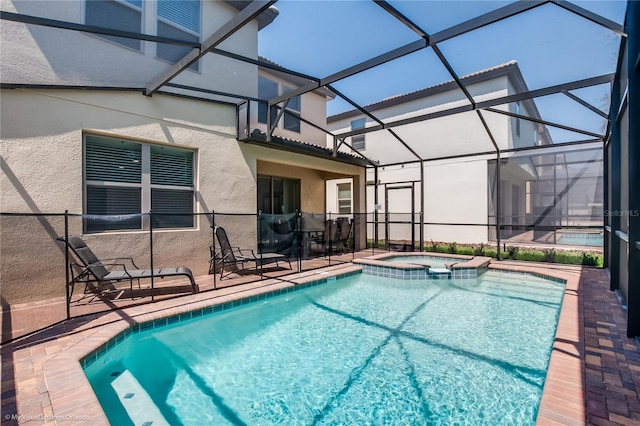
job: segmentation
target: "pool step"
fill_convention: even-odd
[[[112,381],[111,385],[132,422],[137,426],[146,426],[169,425],[169,423],[164,417],[149,395],[143,388],[129,370],[124,370],[116,379]]]

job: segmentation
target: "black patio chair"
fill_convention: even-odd
[[[69,298],[70,303],[76,283],[83,282],[85,286],[84,293],[88,292],[89,284],[96,283],[98,289],[106,285],[111,285],[118,282],[129,281],[131,295],[133,299],[133,280],[137,281],[140,288],[140,280],[154,277],[163,278],[167,277],[184,276],[189,278],[194,293],[198,293],[198,287],[195,282],[191,270],[185,267],[166,267],[154,269],[140,269],[134,262],[132,258],[112,258],[99,260],[81,237],[71,236],[68,240],[68,246],[80,263],[70,262],[71,281],[66,284],[70,287]],[[56,239],[65,243],[64,237],[60,237]],[[128,262],[131,266],[127,267]]]
[[[338,229],[338,237],[337,250],[342,252],[346,252],[350,251],[351,245],[351,241],[353,226],[353,220],[351,220],[347,217],[338,217],[336,221]]]
[[[338,224],[336,220],[327,219],[324,223],[324,231],[317,236],[314,242],[315,242],[316,246],[320,248],[320,250],[324,256],[337,252],[339,249],[340,237]]]
[[[288,262],[290,270],[292,269],[290,261],[288,257],[279,253],[263,253],[257,256],[252,249],[244,249],[235,246],[231,246],[226,231],[221,227],[215,226],[214,232],[219,243],[219,247],[220,251],[219,256],[215,251],[213,246],[211,246],[210,273],[215,273],[215,267],[220,267],[220,280],[230,274],[239,270],[238,265],[241,269],[245,269],[245,264],[250,262],[254,263],[257,269],[261,269],[263,264],[275,262],[277,267],[279,267],[279,261],[283,260]],[[230,270],[224,275],[225,266]]]

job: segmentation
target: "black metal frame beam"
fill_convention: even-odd
[[[97,34],[106,35],[159,43],[168,44],[179,45],[196,48],[200,48],[201,44],[193,41],[170,38],[113,29],[103,27],[80,24],[33,16],[3,11],[0,11],[0,19],[5,20],[54,28]]]
[[[428,47],[428,45],[425,40],[418,40],[365,61],[323,78],[318,82],[305,85],[281,95],[275,97],[269,100],[269,105],[277,104],[287,99],[312,91],[340,80],[351,76],[415,52]]]
[[[486,109],[490,107],[512,102],[530,99],[551,94],[560,93],[564,90],[571,90],[584,87],[588,87],[612,81],[616,74],[607,74],[573,82],[551,86],[544,88],[506,96],[479,102],[474,105],[466,105],[441,111],[421,115],[405,119],[398,120],[380,125],[337,134],[338,137],[346,137],[354,135],[376,131],[386,128],[391,128],[455,114],[471,111],[478,109]]]
[[[490,112],[508,116],[524,120],[569,131],[604,140],[606,135],[591,132],[549,121],[511,112],[493,108],[483,108],[483,110]]]
[[[581,140],[548,145],[540,145],[507,149],[501,150],[501,154],[515,153],[535,150],[552,151],[564,147],[568,147],[580,145],[597,144],[601,146],[597,146],[584,148],[584,150],[601,149],[602,147],[602,141],[598,140]],[[486,156],[490,156],[495,154],[495,150],[491,151],[487,151],[453,155],[422,159],[422,163],[451,160],[461,158],[477,157]],[[419,161],[407,161],[405,162],[389,163],[379,164],[380,167],[395,166],[413,163]],[[553,155],[553,152],[537,154],[538,155]],[[501,157],[504,158],[513,158],[511,157]]]
[[[218,48],[214,48],[209,51],[211,53],[248,63],[264,68],[284,73],[285,74],[313,81],[320,81],[320,78],[292,70],[264,60],[250,58],[239,54],[227,51]]]
[[[248,6],[243,9],[223,25],[204,41],[199,48],[194,49],[182,58],[167,71],[148,85],[145,91],[145,95],[150,96],[165,84],[174,78],[214,48],[230,37],[276,2],[278,0],[253,0]]]
[[[575,4],[565,0],[552,0],[552,3],[560,7],[584,18],[608,29],[624,37],[627,36],[623,26]]]
[[[525,92],[506,96],[477,103],[477,108],[484,108],[500,104],[513,102],[540,97],[563,92],[565,90],[571,90],[598,85],[605,83],[611,83],[615,77],[615,73],[611,73],[566,83],[550,86],[544,88],[532,90]],[[501,102],[496,103],[497,99]]]
[[[439,43],[489,25],[535,8],[550,2],[550,0],[542,1],[530,1],[524,0],[515,2],[503,7],[479,16],[441,31],[435,33],[430,36],[430,43],[433,44]]]
[[[261,101],[261,99],[253,97],[243,95],[233,94],[226,92],[219,91],[210,89],[202,88],[186,85],[174,83],[166,83],[165,87],[177,88],[177,89],[194,91],[204,93],[210,94],[218,96],[222,96],[244,100],[257,101]]]
[[[608,114],[577,96],[567,90],[563,90],[562,93],[576,102],[587,108],[593,112],[608,120],[609,118],[609,114]]]

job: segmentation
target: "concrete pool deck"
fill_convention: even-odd
[[[503,261],[490,263],[490,268],[549,275],[568,281],[537,422],[541,425],[619,425],[639,424],[640,420],[640,351],[636,342],[625,337],[625,314],[615,294],[609,291],[606,270],[560,265]],[[71,424],[104,425],[109,424],[83,372],[78,360],[130,326],[256,295],[361,269],[348,263],[317,270],[200,293],[70,320],[2,346],[2,424]],[[367,257],[365,252],[357,257]]]

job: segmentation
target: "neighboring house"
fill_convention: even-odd
[[[145,88],[169,71],[192,48],[3,20],[0,31],[2,102],[1,117],[2,211],[16,213],[79,213],[90,216],[71,220],[71,233],[81,235],[101,253],[120,253],[148,260],[148,229],[154,227],[154,259],[157,265],[186,265],[198,275],[207,273],[211,239],[210,218],[190,213],[256,213],[260,210],[278,214],[299,209],[309,212],[325,211],[325,180],[339,177],[352,179],[364,188],[364,163],[351,155],[332,156],[324,144],[324,135],[295,119],[295,115],[313,110],[324,124],[326,99],[313,92],[287,105],[294,117],[287,116],[274,134],[307,142],[274,137],[270,143],[259,139],[238,141],[238,106],[243,96],[253,100],[296,85],[281,76],[261,72],[256,64],[213,53],[206,54],[150,96],[144,96]],[[201,0],[174,1],[109,0],[31,1],[2,1],[3,12],[185,40],[204,41],[250,2]],[[2,217],[2,278],[21,283],[2,290],[5,304],[61,295],[65,291],[58,278],[63,257],[55,238],[63,233],[62,218],[42,216],[38,220]],[[221,44],[220,49],[257,60],[257,32],[278,16],[273,6]],[[237,244],[256,242],[255,217],[229,224],[229,234]],[[100,220],[89,215],[121,215],[120,220]],[[154,211],[154,224],[147,217],[127,216]],[[38,263],[25,250],[31,247],[38,252]]]
[[[372,160],[384,160],[377,169],[379,221],[384,221],[385,213],[391,214],[389,221],[410,221],[412,212],[416,223],[420,222],[419,212],[424,212],[424,239],[428,240],[467,243],[483,243],[491,240],[490,227],[472,225],[494,223],[494,197],[487,196],[495,185],[495,149],[476,113],[472,111],[424,121],[394,128],[395,133],[413,150],[415,154],[404,148],[391,133],[383,130],[352,136],[346,140],[354,148]],[[455,82],[451,81],[410,93],[396,96],[362,107],[383,122],[392,122],[468,104],[466,98]],[[530,160],[504,160],[501,168],[503,225],[524,225],[528,212],[527,196],[527,182],[539,178]],[[528,91],[526,84],[516,62],[512,61],[460,78],[476,102]],[[485,113],[486,120],[499,149],[503,149],[549,144],[551,139],[544,125],[495,113]],[[358,110],[351,110],[328,117],[328,129],[336,134],[364,128],[378,124]],[[495,108],[539,119],[540,115],[532,99]],[[374,167],[369,167],[367,173],[367,196],[366,211],[370,213],[376,210],[374,188]],[[327,210],[337,212],[347,204],[339,189],[328,190],[326,194],[335,194],[327,203]],[[392,225],[388,232],[390,239],[411,239],[410,225]],[[421,198],[421,166],[424,174],[424,206],[420,206]],[[485,150],[486,155],[468,157],[461,161],[461,156]],[[504,234],[511,235],[520,231],[507,229]],[[345,181],[336,181],[335,186],[344,185]],[[414,229],[414,237],[418,239],[419,231]],[[444,224],[468,224],[453,227]],[[328,146],[332,146],[334,140],[327,140]]]

